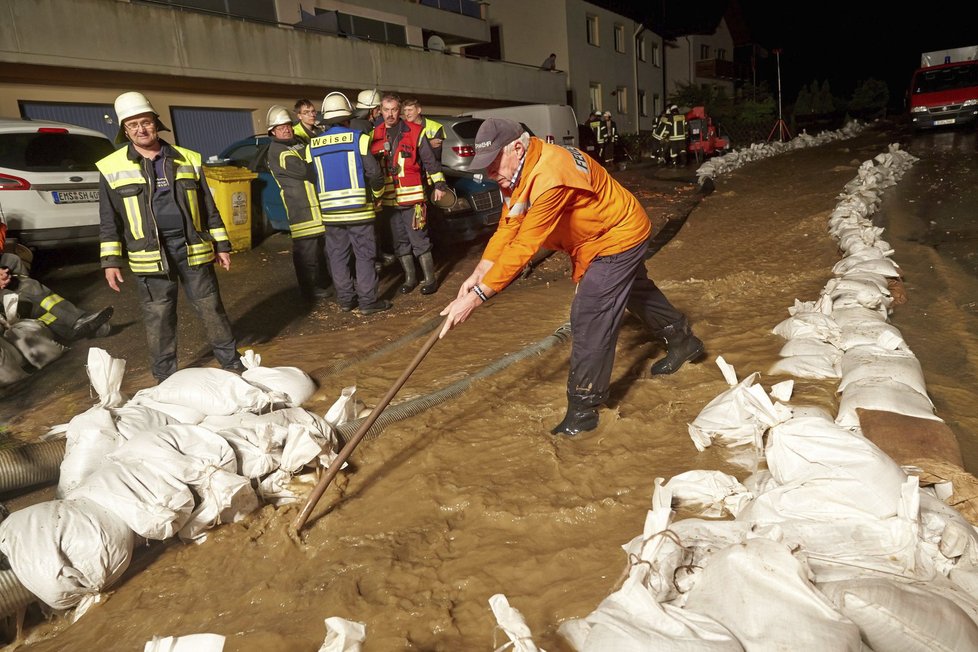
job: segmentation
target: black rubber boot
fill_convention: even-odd
[[[567,411],[562,421],[551,430],[551,434],[558,435],[574,436],[582,432],[594,430],[597,426],[599,420],[597,408],[593,406],[593,402],[584,397],[568,396],[568,404]]]
[[[102,328],[112,317],[114,310],[112,306],[109,306],[96,313],[88,313],[76,321],[73,330],[71,339],[78,339],[90,337],[103,337],[108,334],[107,330]]]
[[[409,254],[398,257],[404,272],[405,280],[399,290],[401,294],[409,294],[417,285],[418,283],[413,254]]]
[[[360,313],[363,315],[370,315],[391,309],[393,305],[390,301],[381,299],[365,306],[360,306]]]
[[[660,332],[660,336],[665,340],[667,348],[667,355],[653,364],[651,368],[652,375],[674,374],[684,363],[700,360],[705,356],[705,348],[703,342],[692,333],[687,320],[683,318],[682,320],[665,328]]]
[[[425,295],[429,295],[435,293],[438,288],[438,283],[433,258],[430,251],[419,256],[419,261],[423,275],[421,293]]]

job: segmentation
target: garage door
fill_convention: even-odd
[[[82,126],[100,131],[114,141],[118,130],[116,123],[114,110],[112,104],[80,104],[20,101],[21,117],[36,120],[49,120]]]
[[[248,110],[217,109],[190,107],[171,107],[176,144],[201,153],[205,160],[211,156],[219,153],[228,145],[236,141],[253,135],[252,111]]]

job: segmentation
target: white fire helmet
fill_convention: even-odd
[[[379,91],[375,89],[371,89],[369,90],[363,90],[358,94],[356,108],[359,109],[372,109],[381,105],[381,95]]]
[[[158,131],[162,131],[167,130],[159,119],[159,115],[145,96],[139,92],[132,91],[121,94],[117,97],[114,103],[114,107],[119,127],[116,139],[117,144],[126,143],[127,139],[123,125],[124,121],[134,116],[146,113],[151,113],[156,119]]]
[[[331,123],[341,122],[348,119],[352,116],[352,107],[346,96],[339,92],[331,92],[324,98],[321,109],[324,122]]]
[[[292,124],[292,118],[290,112],[286,107],[279,105],[274,105],[269,108],[266,117],[267,130],[269,134],[274,127],[286,124]]]

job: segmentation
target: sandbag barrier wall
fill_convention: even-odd
[[[857,407],[884,407],[866,397],[875,386],[897,394],[893,407],[937,420],[903,336],[886,320],[891,299],[886,281],[899,273],[881,231],[866,218],[879,207],[881,191],[896,182],[915,159],[894,145],[887,152],[863,164],[832,216],[829,228],[846,254],[817,302],[798,302],[774,332],[791,337],[788,358],[811,357],[829,358],[805,367],[807,377],[841,377],[843,397],[836,418],[819,408],[787,405],[795,381],[779,382],[767,394],[754,372],[739,382],[732,367],[717,359],[730,388],[711,401],[688,427],[698,449],[717,443],[747,451],[746,464],[756,453],[754,472],[742,482],[718,471],[690,471],[665,482],[658,477],[643,533],[624,546],[629,561],[618,587],[588,617],[563,621],[558,630],[576,651],[611,652],[623,649],[702,650],[836,649],[841,650],[978,650],[978,530],[953,510],[864,436],[851,416]],[[523,619],[506,623],[496,615],[512,641],[529,640]],[[703,517],[671,522],[676,505],[699,511]],[[849,365],[840,358],[855,351]],[[729,513],[734,520],[710,520]]]

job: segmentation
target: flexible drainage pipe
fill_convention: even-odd
[[[52,482],[58,479],[60,466],[65,453],[65,439],[59,438],[0,450],[0,493]]]
[[[366,435],[365,439],[372,439],[379,435],[385,427],[395,422],[418,414],[442,402],[460,395],[476,381],[491,376],[517,362],[539,354],[571,338],[570,323],[565,323],[552,334],[525,348],[494,361],[478,372],[457,381],[436,392],[387,408]],[[0,490],[19,488],[56,480],[65,448],[65,440],[59,439],[0,451]],[[12,614],[18,609],[33,603],[36,599],[17,579],[12,571],[0,571],[0,617]],[[357,419],[339,427],[339,434],[347,440],[358,430],[364,419]],[[412,339],[418,335],[417,331],[398,340]],[[426,324],[421,334],[434,328]]]
[[[29,591],[24,586],[17,578],[12,570],[0,571],[0,617],[11,615],[37,601],[37,598]]]
[[[517,362],[538,354],[566,341],[571,337],[570,323],[565,323],[552,334],[521,350],[503,357],[491,363],[475,374],[469,375],[435,392],[390,407],[384,411],[364,437],[369,440],[376,437],[387,426],[395,422],[415,415],[444,401],[458,396],[468,389],[473,382],[490,376]],[[339,433],[346,441],[357,431],[366,417],[343,424],[338,429]]]

